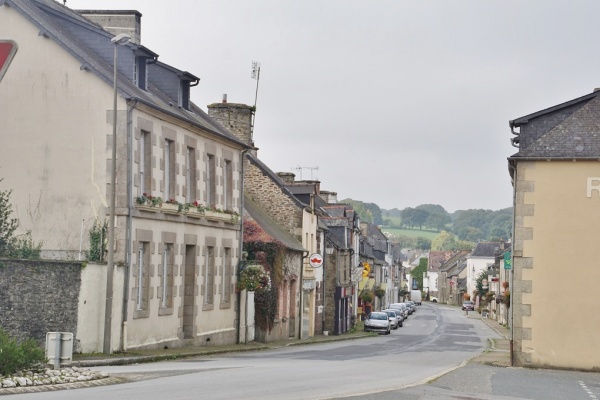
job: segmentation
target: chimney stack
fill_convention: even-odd
[[[252,117],[254,112],[254,108],[244,104],[228,103],[226,94],[224,93],[222,103],[214,103],[207,106],[208,110],[208,115],[215,120],[222,126],[242,141],[248,145],[254,147],[252,127]]]

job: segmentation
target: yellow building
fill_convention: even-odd
[[[520,150],[508,159],[514,190],[514,213],[513,276],[510,284],[512,321],[513,365],[518,366],[600,371],[600,336],[597,331],[600,327],[599,301],[597,291],[600,280],[600,252],[598,229],[600,222],[600,101],[599,92],[594,92],[583,97],[510,121],[514,145]]]

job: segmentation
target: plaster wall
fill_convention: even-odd
[[[81,229],[87,233],[96,218],[104,218],[107,204],[106,188],[107,164],[110,152],[107,142],[112,133],[112,120],[107,112],[113,108],[112,88],[92,73],[80,68],[81,64],[51,39],[39,35],[39,30],[12,8],[3,5],[0,9],[0,37],[13,40],[19,45],[15,56],[0,84],[0,102],[3,116],[0,120],[0,130],[3,134],[0,149],[0,175],[3,179],[2,188],[12,189],[14,216],[20,220],[19,233],[31,230],[34,241],[43,241],[43,249],[79,250]],[[119,98],[118,109],[125,110],[125,103]]]
[[[600,190],[589,190],[588,178],[597,177],[596,186],[600,181],[600,166],[599,162],[569,161],[519,162],[517,172],[517,200],[515,206],[516,231],[513,257],[514,281],[512,285],[515,350],[516,365],[536,367],[567,368],[600,371],[600,337],[596,334],[600,324],[600,315],[596,312],[600,304],[595,294],[600,276],[599,260],[600,254],[597,238],[597,231],[600,224]]]

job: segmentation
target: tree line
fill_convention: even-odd
[[[365,203],[357,200],[345,199],[340,202],[350,204],[359,215],[361,220],[388,228],[430,230],[445,233],[433,244],[431,240],[421,237],[410,237],[406,236],[395,238],[403,247],[408,247],[428,249],[433,246],[452,247],[459,249],[466,248],[473,243],[481,241],[495,241],[508,240],[512,235],[512,207],[499,210],[477,209],[459,210],[451,214],[438,204],[423,204],[413,208],[409,207],[402,209],[395,208],[390,210],[381,209],[376,203]]]

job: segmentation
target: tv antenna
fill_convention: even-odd
[[[255,96],[255,100],[253,108],[252,121],[252,131],[253,131],[255,123],[255,119],[257,100],[258,91],[260,75],[260,68],[261,66],[259,62],[253,61],[252,64],[251,78],[256,80],[257,81],[256,86]]]
[[[318,166],[314,167],[306,167],[298,166],[296,167],[292,167],[292,169],[299,171],[300,176],[300,180],[303,180],[302,175],[303,170],[310,170],[311,176],[311,180],[314,180],[313,175],[313,171],[317,170],[318,172],[319,168]],[[317,178],[318,180],[318,177]]]

